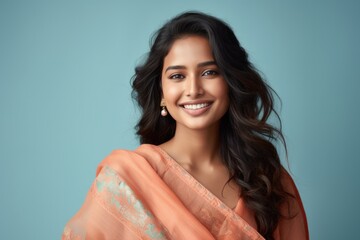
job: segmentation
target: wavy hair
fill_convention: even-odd
[[[148,143],[158,145],[171,139],[175,135],[176,121],[169,115],[163,118],[160,113],[160,103],[162,95],[161,84],[161,74],[163,66],[163,61],[174,41],[188,35],[202,36],[208,39],[213,55],[222,75],[229,86],[229,96],[230,102],[228,110],[221,120],[220,144],[222,159],[232,175],[229,181],[233,179],[241,189],[241,196],[244,200],[248,208],[254,212],[258,230],[266,239],[273,239],[273,233],[277,226],[281,217],[280,207],[291,194],[287,193],[281,183],[282,167],[275,143],[279,141],[283,143],[286,151],[286,144],[281,129],[281,121],[274,107],[274,91],[262,78],[253,65],[249,62],[248,55],[245,50],[240,44],[231,28],[223,21],[212,16],[198,12],[185,12],[168,21],[156,32],[151,40],[151,48],[144,62],[135,68],[135,74],[132,79],[133,90],[132,95],[139,105],[142,114],[136,128],[141,143]],[[279,128],[268,123],[270,115],[275,115],[279,123]]]

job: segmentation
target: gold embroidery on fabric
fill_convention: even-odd
[[[106,165],[97,177],[95,181],[94,189],[96,197],[101,199],[103,203],[114,215],[122,218],[131,223],[138,231],[139,235],[143,235],[144,232],[151,239],[166,239],[164,230],[156,220],[150,211],[146,209],[141,201],[137,197],[131,188],[121,179],[116,171]]]

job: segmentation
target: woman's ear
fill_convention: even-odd
[[[166,106],[166,102],[164,98],[163,99],[163,95],[161,101],[160,105],[161,107],[165,107]]]

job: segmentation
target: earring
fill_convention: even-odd
[[[161,114],[163,117],[167,116],[168,113],[165,106],[162,106]]]
[[[167,109],[166,111],[166,106],[165,101],[166,100],[162,99],[160,104],[161,108],[162,106],[161,115],[164,117],[168,115]]]

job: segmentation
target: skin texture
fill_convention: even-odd
[[[228,170],[222,163],[220,155],[219,130],[220,120],[229,108],[228,88],[227,84],[221,75],[216,64],[208,41],[206,38],[198,36],[186,36],[175,41],[172,46],[168,54],[164,59],[161,82],[162,84],[163,98],[168,112],[176,120],[176,129],[174,138],[159,146],[162,148],[196,179],[227,205],[232,208],[236,207],[239,197],[239,189],[235,183],[231,182],[226,184],[230,176]],[[195,110],[185,109],[184,105],[193,104],[204,104],[208,105],[203,108]]]

